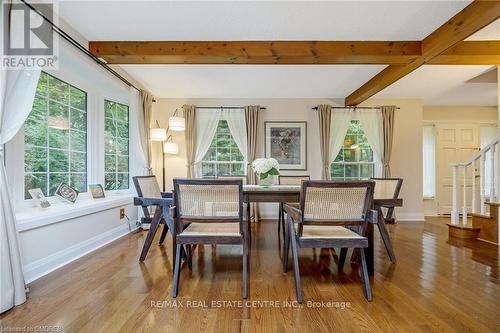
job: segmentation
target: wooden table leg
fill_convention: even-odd
[[[251,204],[248,200],[247,205],[247,217],[248,233],[248,237],[249,241],[248,244],[250,248],[251,242],[251,206],[250,208]]]
[[[381,207],[377,207],[378,215],[378,221],[377,225],[386,249],[390,259],[392,263],[396,263],[396,258],[392,245],[388,232],[386,227],[384,218]]]
[[[156,233],[161,220],[162,214],[162,209],[161,207],[157,207],[151,222],[150,228],[147,235],[146,239],[144,243],[140,258],[140,261],[144,261],[146,257],[153,240]]]

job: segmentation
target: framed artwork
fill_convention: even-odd
[[[79,191],[75,189],[64,183],[61,183],[57,189],[55,193],[55,195],[63,199],[72,203],[75,203],[78,197],[79,193]]]
[[[93,199],[105,198],[105,194],[103,188],[101,184],[89,184],[88,187],[91,195]]]
[[[28,190],[28,191],[30,195],[37,205],[38,205],[42,208],[45,208],[50,207],[50,203],[48,202],[41,189],[39,188],[34,188],[36,189],[32,189]]]
[[[304,121],[289,121],[279,122],[269,121],[265,123],[265,158],[275,158],[280,163],[280,170],[307,170],[307,123]]]

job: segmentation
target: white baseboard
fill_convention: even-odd
[[[69,247],[61,251],[55,253],[24,266],[23,270],[26,283],[29,283],[75,260],[85,255],[102,247],[119,238],[124,236],[129,233],[129,228],[126,223],[87,240]],[[137,226],[133,226],[132,231],[136,230]]]
[[[423,222],[425,221],[424,214],[422,213],[406,213],[396,212],[396,218],[397,222]]]

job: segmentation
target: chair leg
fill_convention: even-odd
[[[363,283],[363,288],[365,297],[370,303],[372,300],[372,295],[370,283],[367,266],[364,250],[365,249],[357,249],[360,255],[361,261],[361,275]]]
[[[379,210],[379,217],[377,225],[378,228],[385,246],[387,252],[392,263],[396,263],[396,258],[390,238],[388,233],[382,213]]]
[[[290,239],[290,233],[288,232],[286,232],[284,236],[285,236],[285,238],[283,246],[283,272],[286,273],[288,272],[288,261],[289,257]]]
[[[302,296],[301,283],[299,267],[298,258],[298,253],[296,241],[295,232],[293,229],[294,227],[292,223],[289,223],[289,238],[291,243],[293,259],[294,263],[294,273],[296,289],[297,299],[297,301],[300,305],[302,302]]]
[[[177,244],[179,245],[176,245],[176,254],[175,261],[174,276],[172,292],[172,297],[175,298],[177,297],[179,280],[180,276],[181,256],[181,244]]]
[[[189,270],[192,270],[192,245],[187,244],[186,246],[187,250],[186,252],[187,257],[187,261]]]
[[[249,282],[248,275],[248,264],[249,266],[248,259],[248,254],[246,249],[246,245],[244,245],[243,254],[243,288],[242,295],[243,299],[247,299],[248,297]]]
[[[339,258],[338,267],[338,271],[341,272],[343,271],[343,269],[345,262],[347,254],[348,249],[346,248],[341,248]]]
[[[280,234],[281,233],[281,229],[282,223],[281,224],[283,217],[283,203],[281,203],[279,204],[279,208],[278,225],[278,239]]]
[[[167,224],[165,221],[163,228],[161,236],[159,242],[160,245],[163,244],[164,241],[166,237],[167,233],[169,229]]]

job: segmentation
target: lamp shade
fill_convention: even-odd
[[[167,133],[166,129],[158,128],[154,128],[152,129],[151,130],[150,137],[151,141],[166,141],[167,139]]]
[[[164,153],[169,154],[178,154],[179,148],[177,143],[171,142],[164,142],[163,149]]]
[[[175,116],[169,118],[169,128],[173,131],[184,131],[185,129],[185,120],[183,117],[179,117]]]

